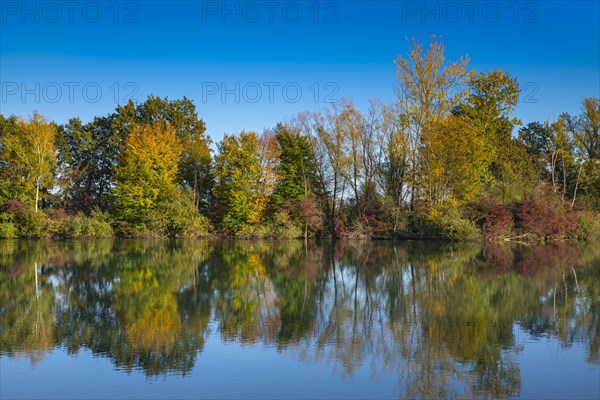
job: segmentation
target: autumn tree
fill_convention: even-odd
[[[414,38],[409,41],[410,49],[406,58],[399,54],[395,60],[398,85],[395,111],[398,116],[396,120],[401,126],[400,130],[405,134],[408,153],[408,180],[411,209],[418,197],[419,166],[424,164],[420,159],[424,133],[432,131],[431,126],[437,121],[443,120],[466,96],[466,79],[468,75],[467,66],[469,60],[468,56],[462,57],[458,61],[451,63],[446,63],[445,46],[438,37],[432,36],[427,50],[423,41]]]
[[[169,123],[182,145],[177,181],[182,187],[193,189],[195,206],[205,212],[210,201],[212,181],[209,141],[205,134],[205,124],[198,116],[194,104],[187,98],[172,100],[150,95],[144,103],[136,104],[131,101],[123,105],[119,105],[114,112],[104,117],[97,117],[86,125],[76,118],[71,120],[60,129],[58,142],[59,158],[61,167],[60,178],[61,192],[64,203],[71,208],[87,211],[94,205],[106,210],[109,206],[111,189],[115,182],[114,173],[118,155],[126,138],[140,125],[149,125],[156,122]]]
[[[115,171],[116,179],[116,185],[114,190],[115,202],[114,206],[117,217],[134,224],[138,224],[146,222],[149,212],[158,207],[161,203],[169,200],[169,196],[176,187],[179,160],[182,150],[181,141],[177,138],[171,125],[158,122],[151,125],[141,125],[135,128],[124,143],[123,148],[118,158],[118,164]]]
[[[581,108],[581,114],[577,116],[571,116],[568,114],[563,114],[561,119],[565,120],[567,127],[574,137],[580,147],[580,151],[586,159],[600,159],[600,99],[596,97],[591,97],[583,100]]]
[[[151,123],[155,121],[165,121],[171,124],[176,136],[182,142],[182,151],[179,166],[178,182],[185,187],[191,188],[194,194],[194,202],[197,208],[206,211],[210,201],[213,180],[211,168],[210,140],[205,136],[206,126],[202,119],[199,119],[194,103],[184,96],[182,99],[172,100],[155,96],[149,96],[147,100],[136,107],[135,116],[141,123]]]
[[[385,218],[390,224],[391,232],[395,235],[399,226],[406,222],[406,211],[410,193],[407,189],[408,185],[409,163],[409,138],[394,105],[373,105],[369,115],[373,114],[375,134],[371,139],[374,150],[369,156],[374,169],[374,175],[377,189],[383,194],[380,199],[384,213],[378,217]]]
[[[118,160],[124,142],[133,131],[140,125],[141,121],[136,114],[136,105],[131,101],[125,104],[117,106],[114,112],[102,117],[96,117],[91,121],[85,124],[78,118],[74,118],[60,128],[57,143],[60,168],[59,177],[60,190],[59,194],[65,207],[76,210],[88,211],[95,206],[105,211],[112,206],[112,191],[115,185],[115,173]]]
[[[272,195],[274,190],[277,185],[277,171],[279,167],[281,156],[275,133],[269,129],[265,129],[261,135],[258,135],[257,140],[259,156],[259,177],[257,182],[255,182],[256,193],[261,201],[267,201]]]
[[[553,132],[553,152],[555,155],[552,167],[552,179],[553,185],[556,189],[561,191],[563,201],[564,200],[570,180],[570,172],[574,166],[574,146],[572,134],[568,130],[564,119],[559,119],[551,124]]]
[[[363,182],[364,176],[365,155],[363,149],[363,145],[365,141],[365,137],[363,129],[363,116],[350,100],[343,99],[337,111],[333,114],[335,118],[334,123],[335,128],[341,136],[342,140],[341,154],[343,162],[338,171],[350,188],[354,197],[354,204],[357,215],[361,215],[360,194],[361,182]]]
[[[363,172],[363,180],[361,184],[361,206],[363,213],[372,203],[376,202],[379,193],[377,185],[381,170],[381,165],[383,161],[383,153],[378,145],[378,141],[383,125],[385,108],[381,101],[374,99],[370,99],[368,108],[362,119],[362,123],[359,148],[361,153]]]
[[[521,122],[512,114],[519,98],[519,86],[517,80],[501,70],[493,70],[489,72],[473,72],[468,80],[470,92],[464,104],[459,106],[460,113],[468,117],[485,144],[486,164],[488,165],[493,161],[496,149],[500,146],[499,142],[503,136],[510,136],[513,127]]]
[[[464,116],[451,115],[431,125],[431,131],[427,131],[424,137],[424,145],[421,169],[422,175],[420,185],[423,191],[423,197],[432,208],[437,208],[449,202],[454,202],[458,204],[473,201],[480,190],[481,184],[479,178],[485,157],[483,139]]]
[[[395,207],[400,207],[407,201],[407,194],[406,185],[409,163],[409,150],[408,135],[404,132],[402,124],[393,106],[383,106],[381,112],[381,120],[376,139],[376,145],[381,156],[380,162],[378,163],[377,174],[379,185],[382,189],[385,195],[391,199]]]
[[[16,191],[9,189],[7,194],[11,197],[16,194],[24,197],[20,199],[32,204],[37,212],[40,201],[40,191],[44,189],[51,189],[53,185],[56,162],[55,140],[58,127],[36,112],[30,120],[16,119],[9,121],[3,121],[1,141],[2,155],[1,166],[6,172],[10,182],[18,188],[22,188],[23,192]]]
[[[327,164],[322,166],[329,170],[330,179],[326,184],[330,199],[329,207],[330,225],[334,222],[337,209],[343,200],[347,188],[352,190],[355,206],[358,210],[358,193],[360,180],[362,160],[362,153],[360,149],[360,132],[362,128],[361,114],[349,99],[343,99],[340,104],[332,103],[330,108],[324,109],[319,115],[315,114],[313,122],[318,145],[322,151],[323,162]]]
[[[322,181],[323,194],[326,199],[326,206],[329,230],[333,232],[337,215],[338,206],[343,199],[344,187],[345,181],[344,176],[344,172],[348,167],[348,159],[345,153],[345,137],[337,121],[338,117],[338,107],[332,107],[332,110],[326,110],[321,113],[313,115],[313,122],[316,135],[315,145],[317,157],[319,174]]]

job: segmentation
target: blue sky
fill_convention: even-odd
[[[600,9],[598,1],[459,1],[455,2],[417,1],[256,1],[252,2],[130,1],[26,2],[1,0],[0,54],[1,113],[28,116],[35,110],[60,123],[79,115],[84,121],[111,112],[117,103],[132,99],[143,100],[150,94],[171,98],[186,97],[193,99],[211,137],[218,141],[226,133],[238,132],[243,129],[262,130],[300,111],[321,109],[331,100],[349,97],[361,108],[365,108],[370,97],[390,102],[394,99],[395,78],[393,61],[397,53],[407,54],[406,36],[428,37],[433,34],[441,35],[447,46],[447,59],[452,60],[469,53],[472,68],[485,71],[499,67],[517,77],[524,90],[517,108],[517,116],[524,122],[556,118],[561,112],[577,113],[583,97],[600,96]]]

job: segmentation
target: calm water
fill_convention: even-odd
[[[600,243],[513,247],[419,243],[358,242],[354,243],[304,242],[114,241],[45,242],[1,241],[0,246],[0,398],[386,398],[445,397],[600,398]]]

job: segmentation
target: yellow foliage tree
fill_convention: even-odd
[[[139,126],[134,129],[125,142],[116,167],[115,208],[118,217],[130,222],[142,222],[148,211],[154,209],[157,205],[166,200],[176,187],[176,181],[179,160],[182,150],[182,146],[171,125],[157,122],[151,125]]]
[[[449,202],[460,203],[468,202],[474,199],[479,192],[481,187],[480,177],[481,171],[485,166],[485,153],[483,139],[464,117],[451,115],[433,123],[430,129],[424,132],[423,138],[425,143],[421,160],[421,185],[423,192],[423,199],[433,208],[437,208]]]
[[[445,46],[439,38],[432,36],[428,48],[418,39],[409,40],[410,50],[406,58],[398,55],[395,61],[396,67],[396,74],[399,86],[397,90],[398,97],[395,106],[399,128],[406,136],[408,155],[407,159],[409,172],[407,179],[410,190],[410,203],[412,207],[418,196],[419,169],[422,164],[420,151],[422,147],[423,134],[427,131],[431,132],[435,122],[445,118],[455,107],[461,103],[468,94],[467,81],[469,73],[467,67],[469,60],[468,56],[461,57],[457,62],[447,63],[445,55]]]

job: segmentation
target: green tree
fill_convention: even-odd
[[[512,78],[509,74],[500,70],[493,70],[487,73],[483,72],[472,73],[468,81],[470,93],[464,105],[459,106],[460,113],[467,116],[478,133],[484,146],[485,164],[486,168],[482,169],[479,179],[489,186],[493,184],[494,179],[503,179],[503,176],[494,176],[490,171],[501,171],[503,166],[492,165],[499,162],[498,152],[511,136],[512,130],[515,125],[521,123],[513,115],[514,108],[518,102],[519,88],[516,78]]]
[[[111,187],[114,183],[113,173],[121,146],[130,131],[112,129],[116,119],[116,113],[105,117],[97,117],[91,122],[85,124],[78,118],[71,119],[68,123],[60,127],[57,142],[60,171],[59,180],[62,200],[65,206],[71,209],[89,211],[95,206],[105,210],[109,207]]]
[[[576,170],[575,149],[573,134],[567,129],[566,120],[562,118],[552,123],[546,123],[533,122],[520,129],[518,136],[520,141],[524,144],[533,164],[538,171],[538,177],[550,183],[556,192],[560,191],[563,198],[573,192],[572,188],[578,184],[579,174]],[[508,162],[515,164],[514,159]]]
[[[233,233],[237,232],[246,225],[256,225],[261,222],[262,216],[268,199],[261,184],[261,153],[258,134],[254,132],[247,132],[243,131],[238,136],[226,134],[218,146],[218,153],[215,159],[215,175],[216,179],[215,194],[218,203],[220,218],[223,227]]]
[[[15,114],[5,118],[4,115],[0,114],[0,201],[2,205],[11,199],[26,199],[28,194],[28,182],[16,176],[16,171],[11,167],[11,163],[6,145],[6,141],[9,135],[13,135],[17,132],[19,125],[19,118]]]
[[[294,216],[303,227],[304,237],[308,237],[309,229],[313,230],[320,228],[322,218],[315,194],[315,188],[318,184],[317,179],[316,161],[313,149],[309,137],[303,135],[298,127],[279,123],[275,130],[275,137],[277,142],[279,154],[279,162],[277,168],[277,183],[273,191],[272,200],[277,206],[283,206],[289,214]]]
[[[547,153],[552,139],[552,134],[548,124],[542,124],[539,122],[532,122],[519,129],[518,134],[518,138],[526,145],[528,153],[535,158],[537,158]]]
[[[312,147],[307,137],[301,134],[298,130],[286,125],[279,123],[275,130],[275,136],[279,150],[280,158],[277,170],[277,184],[274,190],[273,199],[276,204],[281,204],[286,200],[301,201],[313,193],[313,187],[316,173],[315,168],[315,159]]]

